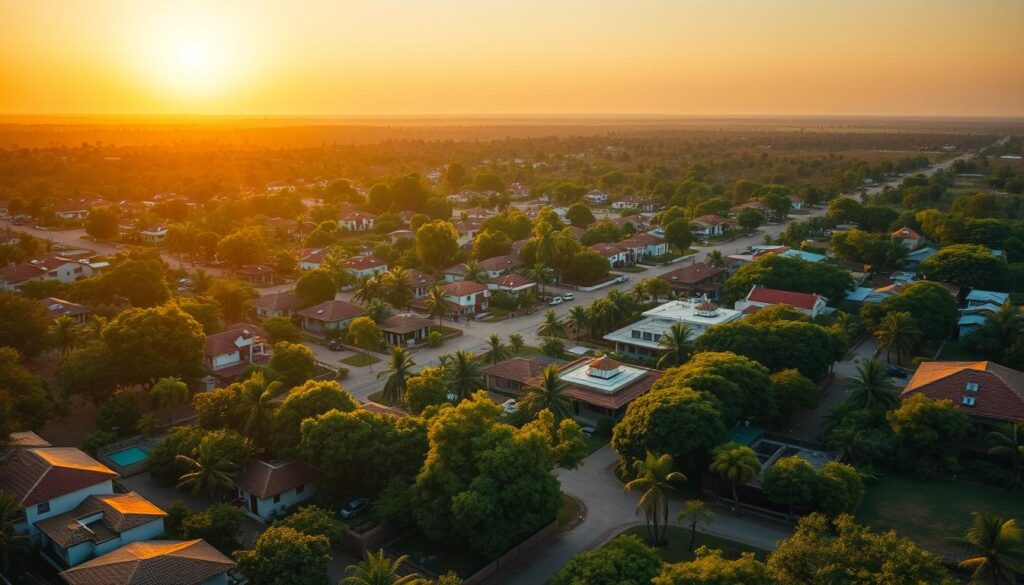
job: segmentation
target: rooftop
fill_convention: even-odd
[[[233,569],[236,564],[203,540],[186,541],[149,541],[133,542],[104,555],[62,572],[61,577],[70,585],[169,585],[201,585],[213,577]]]
[[[281,494],[297,487],[315,482],[319,477],[319,471],[299,461],[275,461],[269,462],[258,459],[252,459],[235,482],[239,488],[260,499],[266,499]]]
[[[934,399],[948,399],[972,416],[1011,422],[1024,419],[1024,373],[989,361],[967,362],[947,362],[937,361],[922,363],[901,393],[902,398],[921,392]]]
[[[348,302],[339,300],[330,300],[298,311],[298,315],[310,319],[323,322],[332,322],[341,321],[354,318],[364,313],[364,309],[358,306]]]
[[[14,495],[21,506],[30,506],[118,477],[116,473],[77,448],[63,447],[40,447],[19,449],[1,464],[0,489]]]

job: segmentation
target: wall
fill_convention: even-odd
[[[290,490],[282,494],[279,503],[274,503],[273,497],[263,500],[257,500],[257,515],[264,520],[269,520],[274,517],[275,512],[281,514],[285,511],[311,499],[316,490],[316,483],[311,483],[306,485],[303,493],[298,494],[295,489]],[[250,495],[242,490],[238,490],[244,502],[243,509],[251,514],[249,507]]]
[[[67,512],[75,508],[89,495],[110,494],[114,493],[111,479],[77,491],[66,494],[50,500],[50,510],[43,514],[37,514],[37,505],[27,506],[26,511],[26,519],[28,523],[30,536],[34,541],[38,540],[39,532],[34,523],[49,517]]]

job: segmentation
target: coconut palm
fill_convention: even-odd
[[[150,395],[155,398],[158,404],[162,408],[167,409],[169,418],[168,422],[173,423],[174,408],[188,402],[190,393],[188,387],[181,379],[174,377],[165,377],[158,380],[150,390]]]
[[[536,230],[534,239],[537,243],[535,251],[535,255],[538,261],[546,266],[554,265],[554,261],[558,251],[557,232],[553,227],[547,224],[543,224]]]
[[[90,339],[99,339],[103,330],[107,323],[107,319],[98,315],[91,315],[87,320],[83,330],[84,336]]]
[[[613,303],[606,298],[601,298],[594,301],[588,309],[588,313],[591,334],[598,336],[602,335],[610,329],[614,325],[616,309]]]
[[[190,276],[192,283],[192,289],[195,293],[200,294],[204,293],[209,288],[213,281],[213,276],[204,270],[202,269],[195,269]]]
[[[50,326],[49,333],[53,347],[57,350],[59,355],[62,359],[73,349],[78,345],[81,340],[80,331],[77,323],[71,316],[63,315],[53,320]]]
[[[886,350],[886,361],[890,362],[890,354],[894,349],[897,354],[897,363],[902,363],[904,354],[911,354],[921,340],[921,333],[909,312],[892,312],[882,318],[873,334],[880,346]]]
[[[464,278],[465,281],[470,281],[479,283],[485,281],[487,276],[486,272],[480,264],[474,259],[470,259],[465,263],[466,271]]]
[[[738,486],[745,484],[759,474],[762,466],[755,453],[750,447],[738,445],[734,443],[728,443],[716,449],[710,468],[711,472],[724,478],[731,484],[734,506],[739,504],[738,491]]]
[[[667,333],[663,334],[657,345],[665,351],[656,364],[659,369],[681,365],[687,361],[693,349],[694,332],[686,323],[674,323],[670,328]]]
[[[380,297],[382,292],[381,281],[377,276],[370,277],[364,276],[358,282],[353,293],[353,299],[359,302],[368,303],[372,300]]]
[[[658,545],[662,543],[668,523],[668,509],[667,492],[672,489],[672,484],[687,480],[684,474],[673,470],[673,458],[667,454],[659,455],[648,451],[644,460],[636,460],[633,465],[635,478],[625,484],[626,491],[640,491],[642,494],[636,509],[638,514],[642,510],[645,514],[651,545]]]
[[[379,298],[375,298],[370,301],[365,310],[366,315],[378,325],[388,319],[392,314],[392,306]]]
[[[448,302],[442,288],[435,286],[430,291],[424,299],[425,304],[427,308],[429,316],[438,318],[438,324],[440,327],[442,318],[448,314]]]
[[[537,334],[542,337],[557,337],[565,335],[565,326],[561,321],[553,309],[548,309],[545,314],[542,324],[538,327]]]
[[[610,302],[613,309],[611,313],[613,326],[618,326],[630,315],[636,306],[634,300],[628,295],[618,290],[612,290],[606,295],[606,299]]]
[[[580,339],[584,330],[588,328],[590,324],[590,319],[586,308],[581,305],[576,305],[569,310],[566,323],[574,331],[576,343],[579,344]]]
[[[988,453],[992,457],[1010,461],[1016,474],[1018,487],[1024,487],[1024,421],[1017,421],[1004,427],[1000,430],[990,432],[987,437],[992,446]]]
[[[647,293],[651,296],[653,301],[657,302],[662,298],[668,296],[671,290],[668,282],[664,279],[655,277],[644,280]]]
[[[509,344],[511,351],[513,355],[518,355],[522,349],[525,343],[522,335],[518,333],[514,333],[509,335]]]
[[[388,280],[387,293],[387,297],[391,304],[397,307],[407,307],[414,294],[412,283],[411,284],[408,270],[402,267],[395,267],[390,270],[390,277]]]
[[[388,364],[390,368],[383,372],[378,373],[377,378],[387,377],[383,390],[385,399],[392,404],[397,404],[403,402],[409,378],[413,375],[411,369],[416,363],[409,355],[408,351],[405,347],[397,346],[392,349]]]
[[[554,282],[554,274],[551,268],[543,263],[537,263],[527,272],[529,272],[528,276],[540,285],[542,299],[545,296],[546,286]],[[538,252],[538,258],[540,257]]]
[[[691,533],[688,546],[688,550],[692,552],[694,549],[698,525],[702,524],[706,526],[710,524],[714,516],[712,512],[702,500],[686,500],[677,515],[677,519],[689,525]]]
[[[571,418],[572,414],[572,407],[570,399],[566,393],[567,385],[560,377],[560,370],[555,364],[545,367],[540,378],[540,382],[536,385],[527,387],[523,399],[523,404],[529,412],[536,413],[546,409],[550,411],[558,421]]]
[[[193,495],[198,495],[205,489],[212,500],[219,490],[230,491],[235,489],[235,480],[244,462],[233,461],[223,454],[218,452],[214,445],[208,442],[201,442],[191,458],[180,454],[176,456],[176,461],[185,465],[191,470],[180,477],[176,489],[190,487]]]
[[[399,577],[399,570],[402,564],[407,560],[409,556],[401,556],[392,561],[384,555],[383,549],[374,554],[367,551],[365,560],[347,567],[346,571],[349,575],[339,581],[339,585],[413,585],[421,582],[419,576],[414,573]]]
[[[1002,361],[1007,349],[1011,347],[1020,334],[1024,320],[1020,308],[1014,306],[1008,300],[999,310],[988,315],[984,323],[964,339],[968,347],[993,360]]]
[[[500,337],[496,334],[492,334],[489,339],[488,360],[491,364],[496,364],[508,359],[509,353],[506,347],[502,343]]]
[[[965,560],[960,563],[961,568],[972,570],[971,583],[998,585],[1013,585],[1016,581],[1016,575],[1024,570],[1024,531],[1013,519],[1005,520],[998,516],[974,511],[972,525],[965,533],[964,537],[956,540],[976,551],[977,556]]]
[[[716,268],[724,268],[726,264],[723,256],[720,250],[713,250],[707,254],[706,259],[707,263]]]
[[[347,261],[346,254],[340,246],[330,246],[321,264],[322,268],[329,272],[334,279],[337,286],[340,288],[344,282],[348,280],[347,277],[348,273],[345,267],[345,262]]]
[[[894,384],[888,376],[882,363],[874,359],[867,359],[857,369],[857,375],[848,380],[846,387],[849,392],[848,400],[860,408],[888,410],[895,406],[900,400]]]
[[[637,281],[634,285],[631,293],[639,303],[645,303],[649,293],[646,281],[642,280],[641,281]]]
[[[460,399],[464,399],[483,386],[483,375],[479,362],[473,359],[473,354],[464,350],[459,350],[451,356],[445,368],[449,379],[450,387]]]
[[[0,574],[10,574],[11,562],[12,558],[28,555],[31,550],[28,535],[16,531],[16,526],[24,521],[22,509],[14,495],[0,491]]]
[[[252,437],[256,445],[261,447],[265,445],[273,418],[273,414],[279,404],[272,399],[279,393],[283,386],[281,382],[268,380],[263,370],[258,369],[246,380],[242,384],[242,396],[244,400],[244,414],[242,428],[246,435]]]

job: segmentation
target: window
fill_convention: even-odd
[[[44,514],[50,511],[50,502],[44,502],[37,505],[37,514]]]
[[[968,392],[972,392],[977,393],[979,389],[979,387],[978,383],[974,382],[970,382],[966,383],[966,389]]]
[[[631,330],[631,338],[637,339],[641,339],[641,335],[640,331],[636,330]]]
[[[298,485],[300,486],[296,487],[296,494],[302,494],[305,490],[305,486],[303,485]]]
[[[275,495],[273,499],[273,501],[275,504],[280,503],[280,495]]]
[[[649,332],[643,332],[643,340],[650,341],[654,338],[651,333]]]
[[[966,406],[972,406],[974,405],[976,400],[975,397],[971,396],[963,396],[962,400],[962,404]]]
[[[655,334],[653,340],[657,342],[660,342],[660,340],[662,337],[662,335],[660,334]]]

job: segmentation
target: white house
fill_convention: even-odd
[[[0,268],[0,290],[4,291],[13,292],[20,290],[21,286],[32,280],[41,279],[46,277],[47,271],[43,268],[34,264],[28,263],[11,265]]]
[[[696,217],[691,222],[691,229],[694,234],[701,238],[706,239],[713,237],[724,235],[724,230],[727,220],[717,215],[710,214]]]
[[[489,305],[490,291],[486,285],[470,281],[462,281],[458,282],[451,282],[445,285],[442,290],[448,305],[448,316],[455,318],[463,317],[467,318],[487,311]],[[426,309],[426,305],[423,299],[418,299],[411,304],[418,309]]]
[[[299,266],[302,271],[319,269],[324,261],[329,251],[327,248],[309,248],[300,250],[299,255]]]
[[[827,300],[821,295],[773,289],[754,285],[745,299],[740,300],[735,303],[735,309],[741,311],[749,313],[767,307],[780,304],[787,305],[813,318],[817,316],[827,305]]]
[[[266,335],[259,327],[246,323],[238,323],[227,327],[225,331],[206,336],[204,348],[204,364],[209,373],[205,381],[208,389],[212,389],[219,382],[230,382],[252,364],[266,361],[269,357]]]
[[[523,267],[524,263],[515,255],[504,255],[490,258],[479,262],[479,267],[485,271],[488,278],[492,279],[497,278],[501,275],[513,270]]]
[[[338,222],[339,227],[349,231],[366,231],[370,230],[374,227],[375,215],[370,213],[359,211],[347,211],[340,214]]]
[[[638,260],[642,258],[659,257],[666,255],[668,252],[668,245],[664,238],[649,234],[636,234],[617,243],[617,245],[630,249],[634,258]]]
[[[590,249],[605,257],[609,261],[610,267],[614,268],[634,264],[636,259],[632,249],[620,245],[616,243],[600,243],[590,246]]]
[[[153,244],[158,244],[163,242],[168,233],[168,226],[162,225],[152,228],[143,230],[139,232],[141,238],[143,242]]]
[[[742,314],[738,311],[720,307],[704,298],[699,299],[679,300],[665,303],[643,313],[643,318],[620,329],[605,335],[604,339],[614,343],[617,352],[636,356],[651,357],[660,355],[664,350],[660,345],[661,338],[668,333],[675,323],[685,323],[691,330],[695,338],[703,334],[709,327],[742,319]]]
[[[609,201],[609,194],[602,190],[596,189],[587,193],[584,197],[586,200],[592,203],[599,204]]]
[[[343,268],[357,279],[361,279],[365,277],[372,277],[380,273],[387,272],[388,267],[386,262],[371,256],[356,256],[344,261]]]
[[[318,471],[302,462],[293,460],[269,462],[253,458],[236,481],[239,498],[244,504],[244,509],[247,514],[261,521],[268,521],[280,516],[313,496],[320,475]]]

